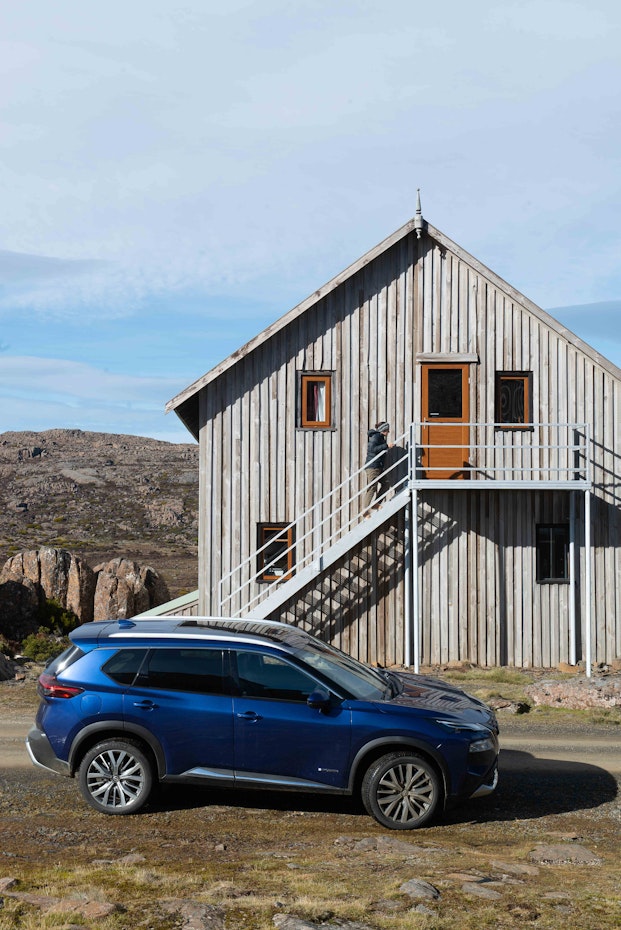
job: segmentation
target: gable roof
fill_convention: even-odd
[[[165,407],[166,414],[173,409],[193,436],[198,440],[199,430],[198,393],[228,370],[246,358],[258,347],[282,330],[380,255],[411,233],[421,228],[420,216],[409,221],[266,328],[170,400]],[[512,300],[587,356],[596,364],[615,377],[621,380],[621,369],[586,343],[557,320],[535,304],[437,229],[425,221],[422,225],[423,235],[427,235],[441,246],[451,251],[492,284],[507,293]]]

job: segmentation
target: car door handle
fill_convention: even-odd
[[[245,712],[236,714],[237,718],[244,719],[250,721],[257,721],[263,718],[254,711],[247,711]]]
[[[134,702],[134,706],[141,709],[148,710],[154,710],[157,706],[155,703],[149,700],[144,700],[139,702]]]

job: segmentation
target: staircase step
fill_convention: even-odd
[[[278,585],[267,597],[246,615],[252,618],[264,618],[282,605],[308,584],[316,579],[339,559],[346,555],[375,530],[379,529],[386,521],[404,507],[410,501],[410,493],[406,490],[400,492],[386,502],[366,519],[362,519],[351,530],[308,565],[298,570],[291,579]]]

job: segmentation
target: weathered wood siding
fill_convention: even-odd
[[[534,422],[590,422],[595,465],[592,516],[592,625],[594,660],[605,661],[621,656],[621,385],[615,373],[528,301],[435,230],[418,241],[412,231],[371,259],[200,390],[200,514],[199,569],[202,613],[220,613],[218,582],[254,551],[259,521],[291,522],[363,464],[368,426],[387,418],[395,438],[420,416],[420,356],[460,354],[479,357],[470,367],[470,408],[473,421],[490,422],[495,418],[495,371],[533,371],[533,418]],[[569,510],[569,491],[481,491],[428,492],[421,498],[420,589],[424,662],[467,659],[486,665],[552,665],[569,659],[569,585],[535,583],[535,525],[540,522],[567,522]],[[392,557],[403,548],[403,518],[396,519],[389,540],[373,538],[313,591],[305,592],[281,614],[325,633],[342,648],[369,661],[403,662],[405,599],[402,563]],[[296,391],[298,371],[334,371],[334,430],[303,430],[296,427]],[[576,623],[584,624],[583,498],[576,494],[578,573]],[[312,527],[297,530],[296,556],[312,548],[312,534],[305,544],[300,537]],[[498,437],[505,444],[529,441],[517,432]],[[225,612],[236,611],[244,601],[237,596]],[[238,580],[245,581],[256,569],[253,561]]]

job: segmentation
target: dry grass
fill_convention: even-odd
[[[460,825],[437,827],[408,837],[414,848],[442,846],[442,851],[408,856],[388,852],[360,854],[335,845],[334,815],[298,824],[300,833],[306,838],[304,851],[274,855],[257,848],[250,836],[239,837],[240,849],[216,856],[206,848],[201,856],[174,862],[94,869],[83,866],[31,866],[22,880],[22,889],[56,897],[79,897],[119,902],[124,910],[96,922],[102,930],[148,927],[154,930],[178,930],[181,926],[179,914],[167,914],[165,902],[191,900],[216,907],[224,916],[226,928],[268,930],[276,913],[289,913],[317,923],[338,920],[359,921],[378,930],[409,930],[420,926],[437,930],[473,930],[536,926],[540,930],[566,930],[567,925],[602,930],[619,927],[618,871],[606,868],[542,867],[538,876],[495,887],[502,897],[492,903],[462,891],[463,879],[457,872],[471,873],[473,881],[484,875],[500,879],[500,871],[489,864],[494,860],[523,863],[535,840],[521,835],[521,829],[502,830],[501,838],[493,828],[470,825],[469,836]],[[7,900],[0,917],[0,930],[67,927],[67,915],[42,914],[36,909]],[[415,904],[399,891],[400,885],[413,876],[431,881],[442,893],[439,901],[428,904],[433,916],[413,912]],[[269,830],[269,848],[285,850],[291,838],[276,815]],[[378,834],[373,826],[360,830],[361,823],[352,835],[358,838]],[[609,847],[606,854],[614,860],[614,850]],[[223,818],[227,825],[234,811]]]

